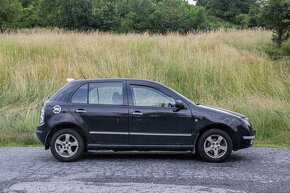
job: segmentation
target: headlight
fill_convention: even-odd
[[[243,119],[246,124],[246,125],[251,126],[251,123],[250,123],[248,118],[247,117]]]
[[[42,106],[40,116],[40,122],[39,120],[40,125],[44,124],[44,120],[45,114],[44,106]]]

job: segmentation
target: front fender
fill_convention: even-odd
[[[233,145],[233,149],[235,150],[239,148],[240,139],[239,134],[239,129],[241,126],[241,124],[236,118],[228,117],[223,116],[225,117],[220,116],[222,117],[215,117],[215,120],[204,117],[202,119],[198,120],[195,128],[195,132],[196,138],[195,137],[194,147],[195,147],[200,136],[204,131],[209,129],[214,128],[223,130],[229,134],[232,140]]]

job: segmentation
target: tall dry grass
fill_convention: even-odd
[[[263,144],[290,145],[290,65],[288,60],[273,61],[262,51],[263,45],[271,40],[271,32],[262,30],[228,31],[220,31],[182,36],[177,34],[161,35],[136,34],[118,35],[103,33],[50,32],[41,30],[18,33],[0,34],[0,144],[16,143],[21,144],[35,144],[34,130],[38,123],[38,115],[40,103],[64,84],[68,76],[77,79],[83,78],[77,66],[79,66],[87,78],[124,77],[149,79],[160,82],[178,91],[194,101],[226,108],[246,114],[257,129],[257,142]]]

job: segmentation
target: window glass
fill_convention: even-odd
[[[73,95],[71,101],[73,103],[87,103],[87,93],[88,85],[86,84],[82,85]]]
[[[59,101],[66,102],[68,101],[68,97],[72,90],[73,91],[75,89],[75,85],[73,84],[67,83],[69,84],[67,84],[57,91],[50,99],[50,100],[55,101]]]
[[[122,105],[123,103],[123,84],[121,83],[90,83],[89,86],[89,104],[103,104],[118,105]]]
[[[132,85],[131,88],[131,89],[133,96],[133,105],[136,106],[142,106],[161,107],[173,107],[173,105],[175,101],[172,97],[168,96],[162,92],[156,89],[149,87]]]

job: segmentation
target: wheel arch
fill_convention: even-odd
[[[52,137],[57,131],[68,128],[71,129],[72,129],[78,132],[83,138],[85,144],[87,144],[87,140],[85,132],[77,125],[73,123],[61,123],[59,124],[54,126],[50,131],[46,137],[45,142],[45,149],[49,149],[49,147],[50,141]]]
[[[197,149],[197,145],[200,138],[203,133],[211,129],[219,129],[227,133],[230,137],[232,141],[233,149],[234,150],[236,150],[237,145],[236,144],[236,134],[234,130],[232,128],[225,124],[219,123],[215,123],[206,126],[200,129],[199,130],[197,136],[195,140],[194,147],[194,153]]]

